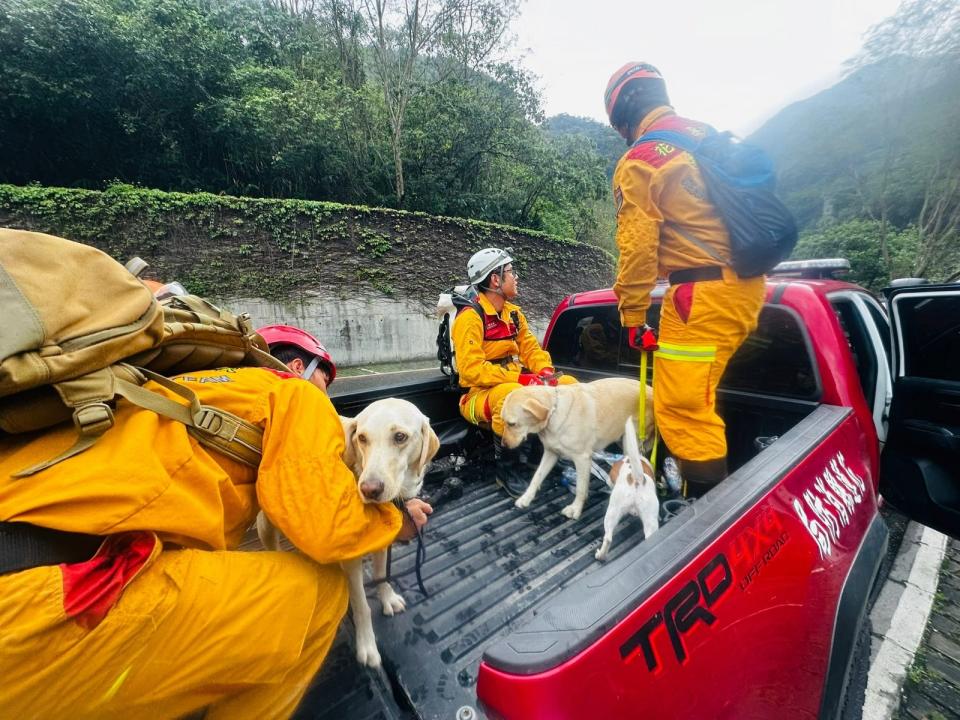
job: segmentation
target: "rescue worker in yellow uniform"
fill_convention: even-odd
[[[262,461],[256,470],[198,444],[183,425],[119,399],[114,424],[91,448],[24,479],[11,475],[74,444],[76,429],[66,425],[37,436],[6,436],[0,445],[0,717],[47,718],[177,718],[205,709],[205,718],[285,718],[292,714],[324,659],[348,604],[347,582],[337,563],[387,547],[398,535],[410,539],[416,530],[393,505],[362,502],[352,473],[341,460],[345,440],[336,411],[323,391],[295,375],[258,368],[206,370],[179,376],[174,381],[190,388],[202,402],[230,412],[263,429]],[[235,551],[260,508],[302,553]],[[151,381],[147,388],[176,401],[179,396]]]
[[[740,278],[730,267],[730,243],[726,227],[707,195],[704,181],[692,155],[666,143],[640,140],[645,133],[668,130],[700,138],[710,130],[707,125],[677,116],[669,103],[664,80],[655,66],[631,61],[611,76],[604,97],[609,121],[630,147],[615,169],[613,185],[617,216],[617,242],[620,253],[615,286],[622,326],[629,329],[630,345],[641,348],[643,336],[653,337],[645,323],[651,292],[659,277],[670,281],[660,312],[658,348],[654,354],[655,418],[665,443],[680,462],[682,475],[692,495],[701,495],[727,476],[725,424],[716,411],[716,390],[730,357],[756,327],[765,292],[764,277]]]
[[[491,426],[494,434],[494,452],[497,482],[513,497],[519,497],[525,490],[530,478],[518,450],[511,451],[502,445],[503,422],[500,414],[504,401],[509,393],[522,386],[534,384],[554,385],[576,383],[575,378],[567,375],[557,376],[549,353],[542,349],[519,306],[511,302],[518,296],[518,277],[509,251],[496,248],[486,248],[474,254],[467,263],[468,280],[477,292],[475,304],[461,308],[454,322],[451,334],[455,352],[460,385],[466,391],[460,400],[460,414],[471,423]]]

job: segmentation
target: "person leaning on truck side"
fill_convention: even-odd
[[[337,368],[330,354],[315,336],[299,328],[283,324],[272,324],[256,330],[267,343],[271,354],[285,364],[293,373],[310,382],[325,393],[336,377]]]
[[[326,394],[329,386],[336,377],[337,369],[332,357],[323,344],[313,335],[297,327],[283,324],[275,324],[262,327],[256,331],[267,343],[271,354],[285,364],[292,372],[315,386]],[[411,498],[404,503],[418,529],[426,525],[428,516],[434,511],[429,504],[418,498]]]
[[[670,285],[662,301],[659,330],[659,347],[654,356],[655,417],[665,443],[681,463],[681,472],[692,494],[702,494],[728,476],[725,424],[716,411],[716,388],[730,357],[756,327],[765,292],[764,277],[740,279],[729,266],[730,242],[724,223],[707,196],[704,182],[692,155],[668,144],[655,141],[636,142],[646,133],[665,129],[701,138],[709,129],[705,124],[678,117],[670,105],[664,80],[656,68],[640,61],[625,64],[609,79],[604,98],[609,121],[630,147],[615,168],[613,186],[617,217],[617,243],[620,252],[615,286],[622,326],[629,329],[630,345],[640,349],[652,290],[658,277],[668,278]]]
[[[452,333],[460,385],[466,391],[460,400],[460,414],[473,424],[489,423],[494,433],[494,447],[497,481],[512,497],[519,497],[525,490],[530,478],[518,451],[510,451],[502,445],[503,422],[500,413],[505,399],[510,392],[522,386],[534,384],[571,384],[577,382],[571,375],[556,376],[550,355],[542,348],[532,332],[520,307],[512,302],[518,296],[518,275],[509,252],[498,248],[486,248],[474,254],[467,263],[468,280],[478,291],[476,306],[463,308],[455,318]]]
[[[283,718],[292,714],[327,654],[348,604],[347,582],[337,563],[384,548],[399,535],[410,540],[416,531],[393,505],[362,503],[352,471],[341,461],[345,436],[331,401],[313,385],[287,373],[252,367],[193,372],[176,378],[204,403],[232,413],[263,430],[262,461],[254,469],[199,445],[184,425],[120,399],[113,426],[89,449],[22,480],[12,474],[58,454],[75,441],[75,428],[63,424],[45,433],[0,437],[0,598],[0,717],[48,718],[181,717],[206,708],[205,718]],[[260,508],[302,553],[235,552]],[[151,381],[147,389],[171,399],[179,396]]]

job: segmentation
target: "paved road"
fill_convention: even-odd
[[[896,717],[900,720],[960,720],[960,541],[950,540],[940,569],[938,586],[933,598],[932,609],[920,646],[907,676]]]

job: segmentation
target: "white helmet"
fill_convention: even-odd
[[[469,260],[467,264],[468,277],[470,284],[477,285],[481,282],[493,271],[514,261],[510,254],[512,248],[501,249],[495,248],[486,248],[475,253]]]

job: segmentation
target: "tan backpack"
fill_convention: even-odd
[[[15,474],[26,477],[87,449],[114,424],[114,406],[118,397],[185,424],[196,440],[249,466],[259,465],[263,431],[229,412],[201,404],[192,390],[163,376],[219,367],[258,366],[286,370],[286,366],[269,355],[266,343],[253,330],[248,314],[234,315],[194,296],[172,296],[158,303],[151,291],[127,268],[93,247],[49,235],[0,228],[0,430],[9,433],[34,432],[72,419],[80,437],[74,446],[56,457]],[[141,386],[149,379],[162,385],[187,401],[181,404]],[[139,272],[146,265],[138,261]]]

